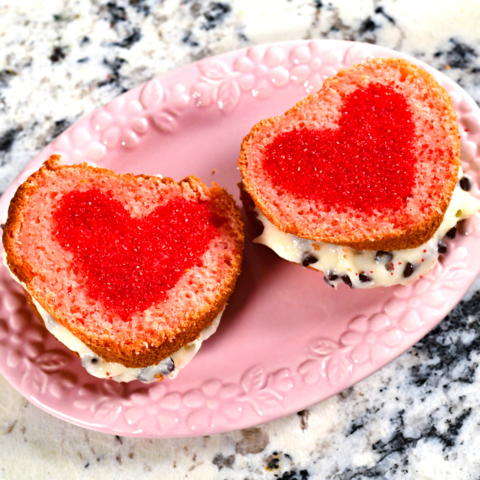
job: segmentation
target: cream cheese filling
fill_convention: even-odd
[[[288,233],[283,232],[276,227],[256,207],[255,211],[264,228],[263,233],[253,241],[265,245],[273,250],[281,257],[292,262],[302,264],[323,272],[327,284],[336,288],[342,281],[353,288],[369,288],[379,286],[406,285],[424,275],[433,268],[446,245],[441,242],[443,237],[455,227],[458,222],[475,214],[480,208],[480,202],[473,197],[468,191],[464,191],[457,182],[451,201],[439,228],[428,242],[417,248],[386,252],[364,251],[357,251],[347,247],[304,239]],[[459,179],[464,176],[460,168]]]
[[[46,327],[52,335],[69,349],[78,353],[82,361],[82,365],[90,375],[100,378],[110,378],[118,382],[129,382],[133,380],[138,380],[144,383],[156,382],[158,375],[172,379],[176,377],[181,369],[187,365],[199,351],[204,341],[214,334],[217,329],[224,310],[216,317],[210,326],[203,330],[199,338],[181,348],[156,365],[140,368],[130,368],[118,363],[105,361],[91,350],[68,330],[53,319],[34,298],[34,303],[43,319]]]
[[[65,327],[56,322],[50,314],[32,297],[33,301],[47,328],[53,336],[70,350],[79,354],[83,366],[89,374],[98,378],[112,379],[118,382],[129,382],[136,379],[144,383],[156,382],[159,375],[172,379],[176,377],[181,369],[185,367],[191,361],[201,348],[203,342],[216,332],[223,314],[224,310],[214,319],[211,325],[204,329],[198,338],[192,342],[182,347],[171,355],[157,364],[142,368],[130,368],[118,363],[106,361],[91,350]],[[3,249],[3,262],[13,279],[28,291],[26,285],[19,280],[8,267],[5,251]]]

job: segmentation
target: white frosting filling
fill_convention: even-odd
[[[98,378],[112,379],[118,382],[129,382],[133,380],[138,380],[144,383],[149,383],[157,380],[158,375],[172,379],[176,377],[179,371],[187,365],[199,351],[203,342],[216,332],[223,314],[224,310],[213,320],[212,324],[205,329],[197,339],[181,348],[158,364],[142,368],[130,368],[118,363],[108,362],[97,355],[67,329],[58,323],[53,318],[32,296],[33,301],[47,328],[53,336],[70,350],[78,353],[82,361],[82,365],[89,374]],[[27,286],[12,273],[7,264],[5,251],[3,251],[3,262],[13,279],[28,291]]]
[[[343,281],[348,284],[349,278],[353,288],[369,288],[377,286],[390,286],[400,284],[404,285],[412,282],[425,274],[433,268],[439,256],[439,243],[442,239],[458,222],[471,216],[480,209],[480,202],[471,196],[468,192],[463,190],[457,182],[451,201],[439,228],[428,242],[417,248],[393,251],[381,255],[374,251],[357,251],[350,248],[323,242],[318,242],[305,239],[281,231],[276,227],[256,208],[255,210],[264,227],[263,233],[253,241],[265,245],[273,250],[281,257],[289,261],[301,264],[311,256],[318,260],[314,263],[309,264],[310,267],[325,273],[325,281],[330,285],[335,287]],[[460,168],[459,179],[463,176]],[[413,267],[412,273],[408,274]]]
[[[133,380],[139,380],[144,383],[149,383],[157,380],[157,374],[172,379],[178,375],[179,370],[185,367],[199,351],[204,341],[214,334],[218,327],[223,311],[216,317],[210,326],[203,330],[199,338],[181,348],[158,364],[142,368],[130,368],[118,363],[108,362],[97,355],[67,329],[54,320],[34,298],[34,303],[43,319],[46,327],[57,339],[69,349],[78,353],[82,361],[82,365],[89,374],[98,378],[111,378],[118,382],[129,382]]]

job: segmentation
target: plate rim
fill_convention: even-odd
[[[271,381],[279,384],[272,390],[281,397],[280,404],[274,414],[250,416],[248,421],[235,423],[233,419],[231,426],[186,429],[179,431],[172,430],[154,435],[150,433],[143,435],[141,431],[127,431],[100,423],[89,422],[73,417],[62,410],[49,406],[30,393],[26,393],[20,382],[12,378],[4,364],[0,361],[0,372],[15,389],[32,403],[46,412],[73,424],[105,433],[136,437],[157,438],[169,438],[216,434],[238,429],[251,427],[299,411],[312,405],[311,400],[297,402],[293,408],[282,409],[283,394],[287,395],[295,387],[290,384],[291,378],[284,372]],[[319,39],[314,40],[310,39],[269,43],[227,52],[188,64],[154,78],[111,100],[107,105],[121,98],[127,98],[135,93],[142,92],[153,82],[183,75],[193,69],[198,72],[205,63],[244,57],[253,49],[268,51],[275,49],[289,49],[290,53],[297,47],[309,47],[313,42],[330,45],[332,50],[339,45],[345,56],[352,50],[357,49],[364,52],[375,50],[384,52],[388,55],[406,59],[433,74],[436,79],[451,86],[461,95],[461,102],[465,102],[477,116],[480,110],[472,98],[461,87],[448,77],[422,61],[407,54],[376,45],[339,40]],[[379,360],[374,369],[358,375],[351,382],[341,378],[336,387],[332,388],[326,397],[317,399],[314,403],[325,400],[372,374],[399,356],[437,325],[447,313],[452,310],[476,278],[474,276],[466,282],[462,282],[460,289],[456,289],[452,298],[458,299],[452,304],[447,301],[447,307],[436,311],[440,318],[434,322],[428,323],[426,328],[419,328],[416,334],[411,334],[408,341],[397,346],[393,345],[389,351],[395,352],[383,361]],[[36,165],[47,157],[47,152],[51,150],[61,137],[68,137],[81,125],[89,121],[99,112],[105,110],[105,104],[80,119],[38,153],[27,165],[7,189],[0,199],[0,215],[5,215],[5,206],[9,201],[18,186],[25,178],[27,173],[37,169]],[[409,298],[416,298],[424,293],[417,294],[419,280],[410,287]],[[268,382],[270,377],[263,376],[262,383]],[[439,265],[440,273],[445,274],[444,267]],[[480,232],[476,231],[473,236],[480,236]],[[476,275],[480,270],[480,264],[476,269]],[[342,373],[341,360],[338,367]],[[468,134],[461,139],[467,141]],[[462,241],[457,252],[462,248]],[[330,357],[334,359],[335,351]],[[1,269],[6,270],[2,264]],[[1,305],[5,303],[2,298]],[[322,360],[317,358],[317,363]],[[275,63],[275,59],[269,61]],[[478,162],[478,157],[474,159]]]

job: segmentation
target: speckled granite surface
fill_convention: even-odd
[[[0,479],[125,478],[262,479],[278,480],[396,478],[421,479],[480,479],[480,379],[477,372],[480,359],[480,283],[478,279],[472,290],[441,325],[397,360],[351,389],[305,411],[256,428],[211,437],[168,440],[142,440],[104,435],[67,424],[31,406],[0,377]],[[409,53],[435,66],[461,84],[480,103],[480,8],[478,1],[414,0],[321,0],[237,0],[217,2],[180,0],[48,1],[23,0],[18,2],[0,2],[0,191],[4,190],[15,176],[36,153],[75,120],[124,91],[166,71],[207,56],[263,42],[303,38],[332,38],[371,42]]]

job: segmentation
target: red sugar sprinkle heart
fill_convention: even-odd
[[[174,287],[187,269],[199,264],[212,239],[218,235],[221,219],[210,211],[208,204],[189,201],[182,198],[175,199],[157,208],[143,218],[132,218],[121,203],[96,189],[85,191],[73,191],[62,197],[54,216],[56,227],[54,235],[64,249],[74,254],[74,266],[82,273],[89,296],[115,312],[126,322],[134,313],[145,310],[167,297],[167,291]]]
[[[415,161],[412,145],[415,139],[415,129],[406,99],[391,87],[372,83],[368,87],[358,89],[348,96],[343,105],[337,129],[292,131],[279,134],[267,148],[264,160],[264,167],[276,188],[289,192],[300,198],[321,201],[324,205],[341,209],[350,208],[367,214],[375,210],[382,211],[397,210],[404,206],[414,187]]]

